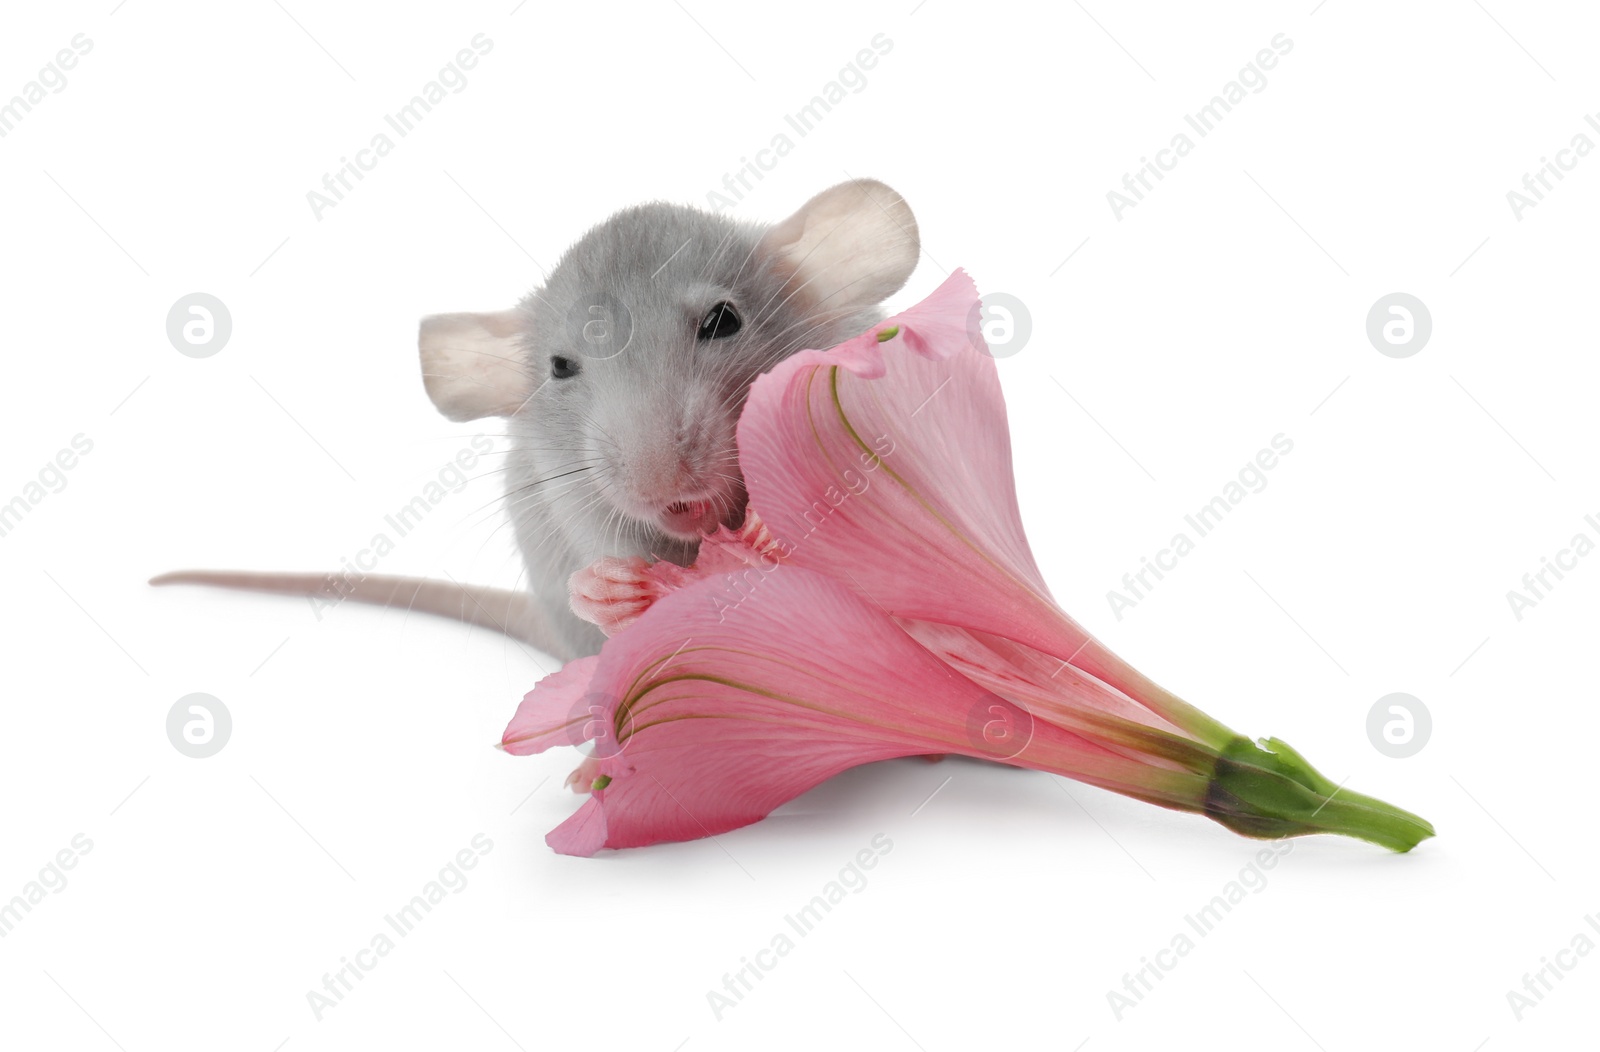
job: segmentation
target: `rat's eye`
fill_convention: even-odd
[[[551,376],[555,379],[566,379],[577,375],[580,370],[578,363],[574,359],[559,356],[551,358]]]
[[[729,337],[739,332],[742,326],[741,319],[730,302],[722,301],[714,305],[701,322],[697,334],[698,340],[711,340]]]

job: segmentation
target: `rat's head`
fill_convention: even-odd
[[[434,316],[423,320],[420,343],[426,389],[440,411],[455,421],[504,415],[514,447],[508,487],[512,513],[540,501],[569,532],[593,538],[614,553],[630,547],[669,557],[692,556],[694,541],[720,524],[738,525],[746,499],[735,446],[735,426],[751,381],[799,348],[832,346],[865,329],[879,317],[878,304],[907,280],[920,252],[915,220],[901,197],[882,183],[856,179],[819,194],[787,220],[765,228],[681,206],[654,203],[624,210],[589,231],[562,257],[544,285],[507,312]]]

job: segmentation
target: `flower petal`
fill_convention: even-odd
[[[924,326],[916,307],[901,316],[901,334],[881,346],[868,335],[877,369],[864,371],[853,364],[867,354],[859,337],[834,352],[807,352],[791,357],[754,383],[738,429],[740,456],[752,503],[773,535],[793,552],[795,563],[850,580],[897,615],[939,622],[957,612],[985,630],[1002,631],[1020,615],[1036,618],[1054,607],[1023,532],[1014,485],[1006,411],[994,362],[975,334],[950,323],[979,304],[970,282],[952,283],[941,288],[930,324]]]
[[[612,781],[552,837],[550,846],[567,853],[704,837],[749,824],[841,770],[875,759],[950,750],[919,727],[932,707],[966,709],[985,692],[943,666],[878,612],[819,574],[778,572],[732,617],[722,618],[712,601],[722,587],[718,579],[701,580],[662,598],[631,629],[606,641],[588,692],[607,701],[617,749],[599,760],[599,771]],[[819,662],[816,655],[839,651],[841,639],[859,646],[846,663]],[[919,704],[909,698],[906,683],[918,683]]]
[[[594,794],[571,816],[546,835],[546,843],[558,853],[587,857],[591,856],[606,845],[607,831],[606,817],[598,794]]]
[[[546,676],[525,696],[503,734],[501,748],[515,755],[538,754],[553,745],[577,745],[594,737],[594,715],[585,703],[591,679],[598,666],[598,654],[570,661],[559,670]]]

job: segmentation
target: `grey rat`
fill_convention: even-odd
[[[902,287],[917,263],[921,245],[914,217],[902,197],[881,182],[854,179],[823,191],[782,222],[767,227],[680,205],[653,203],[624,209],[588,231],[562,256],[544,284],[508,311],[433,315],[421,321],[419,345],[425,388],[440,413],[455,421],[505,417],[509,443],[506,502],[526,571],[525,593],[414,578],[370,575],[338,586],[343,597],[444,615],[499,629],[563,660],[597,652],[604,636],[569,610],[567,587],[570,574],[603,556],[639,556],[691,563],[701,535],[743,518],[745,495],[734,430],[750,383],[799,348],[834,346],[882,319],[881,301]],[[190,583],[307,595],[327,593],[327,575],[181,570],[152,579],[153,584]]]

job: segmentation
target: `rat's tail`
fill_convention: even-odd
[[[187,570],[165,573],[149,580],[151,585],[188,584],[280,594],[322,598],[331,605],[341,599],[418,611],[493,629],[545,651],[551,650],[553,634],[547,618],[527,593],[422,578],[369,575],[354,581],[311,573]]]

